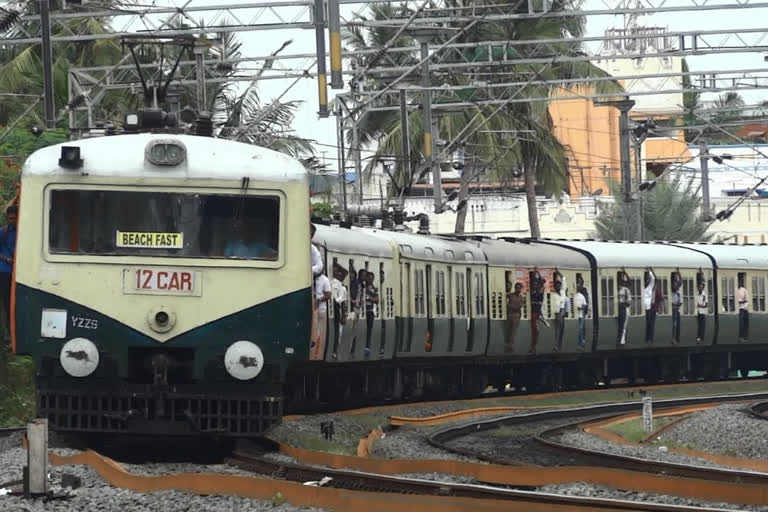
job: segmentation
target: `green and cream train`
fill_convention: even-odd
[[[49,419],[54,429],[77,432],[258,436],[278,423],[285,412],[308,410],[319,405],[337,408],[399,400],[474,396],[492,387],[534,390],[590,387],[615,382],[650,382],[724,378],[735,371],[768,370],[768,314],[766,310],[768,246],[501,239],[420,235],[403,231],[317,224],[314,242],[320,247],[328,277],[335,272],[346,289],[342,308],[329,307],[326,335],[310,353],[312,318],[309,193],[306,171],[298,161],[263,148],[208,137],[141,133],[89,138],[41,149],[24,164],[13,294],[13,342],[17,353],[33,356],[37,370],[38,415]],[[643,290],[649,267],[656,278],[654,333],[647,337]],[[509,290],[520,284],[519,319],[508,319]],[[577,286],[589,305],[581,323],[574,313]],[[360,295],[359,275],[366,274],[377,292]],[[560,325],[557,318],[562,298],[567,298],[569,311]],[[577,345],[579,323],[584,325],[585,346]],[[568,284],[560,295],[555,280]],[[707,298],[702,318],[701,293]]]

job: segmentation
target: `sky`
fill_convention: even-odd
[[[295,80],[275,80],[263,81],[258,85],[262,101],[267,102],[281,95],[283,100],[295,100],[303,102],[297,113],[294,126],[297,135],[317,141],[318,157],[327,158],[330,168],[336,168],[336,125],[333,116],[323,120],[318,117],[317,85],[314,79],[306,78],[300,80],[287,90]],[[764,26],[768,8],[668,13],[640,16],[639,25],[666,27],[671,31],[724,30],[739,28],[758,28]],[[289,38],[292,42],[283,54],[310,53],[315,50],[315,35],[313,30],[294,30],[246,31],[238,34],[245,55],[256,56],[268,54],[276,49]],[[735,70],[753,68],[764,68],[768,71],[764,57],[768,54],[768,53],[746,53],[700,56],[686,58],[692,70]],[[623,16],[602,15],[587,17],[587,36],[601,36],[607,28],[624,26]],[[267,10],[238,11],[240,20],[255,19],[261,23],[276,22],[277,18]],[[621,4],[620,0],[585,0],[583,10],[609,9]],[[356,12],[365,12],[368,8],[358,5],[342,5],[342,17],[347,20],[354,18]],[[742,94],[749,105],[768,97],[768,91],[757,91]],[[281,8],[280,13],[284,16],[298,16],[306,21],[310,15],[297,8],[292,10]],[[667,6],[677,5],[693,6],[693,0],[652,0]],[[231,3],[231,0],[193,0],[192,5],[207,5]],[[156,5],[183,5],[182,0],[155,0]],[[726,36],[710,36],[710,40],[718,44],[729,44]],[[301,69],[311,66],[312,60],[308,59],[303,62],[289,61]],[[768,46],[768,39],[759,42],[754,35],[749,41]],[[736,0],[716,0],[718,4],[729,3],[736,5]],[[329,98],[340,92],[329,88]],[[593,44],[590,49],[597,50],[597,44]],[[206,16],[211,24],[215,21]],[[196,20],[202,15],[193,15]],[[647,5],[648,0],[641,0]]]

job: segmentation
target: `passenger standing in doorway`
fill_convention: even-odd
[[[346,322],[347,310],[347,302],[348,294],[347,289],[343,282],[347,275],[347,271],[339,265],[334,265],[334,277],[331,283],[333,312],[334,312],[334,342],[332,355],[333,359],[337,358],[339,344],[343,335],[343,327]]]
[[[324,267],[322,256],[319,249],[315,245],[312,240],[315,234],[316,230],[316,226],[311,223],[310,249],[311,253],[311,263],[312,273],[315,278],[321,274],[322,274]]]
[[[570,309],[570,302],[567,296],[567,287],[566,278],[556,271],[554,284],[556,293],[555,298],[556,312],[556,322],[555,326],[556,344],[554,350],[558,351],[562,350],[563,337],[565,326],[565,319]]]
[[[514,339],[521,320],[523,297],[521,293],[522,287],[522,283],[515,283],[513,292],[511,292],[512,284],[508,281],[506,285],[507,291],[507,333],[505,347],[505,352],[512,352],[514,347]]]
[[[671,285],[672,289],[671,299],[672,315],[672,343],[677,345],[680,341],[680,309],[682,302],[682,298],[680,290],[682,280],[679,271],[677,271],[672,274],[672,281]]]
[[[323,273],[315,278],[314,284],[315,318],[313,325],[313,334],[310,349],[310,360],[320,360],[324,357],[327,328],[327,302],[332,298],[332,290],[330,281]]]
[[[376,315],[377,306],[379,303],[379,297],[378,290],[374,285],[375,275],[371,272],[366,272],[365,291],[366,328],[366,335],[365,356],[367,359],[370,355],[370,351],[372,332]]]
[[[542,318],[542,309],[544,298],[544,281],[539,272],[538,268],[534,268],[533,278],[531,280],[531,341],[529,353],[535,353],[539,332],[539,322]]]
[[[588,309],[587,299],[584,293],[585,291],[583,286],[579,288],[577,284],[577,291],[574,298],[574,309],[578,322],[578,346],[581,350],[585,347],[585,321]]]
[[[748,341],[749,331],[749,315],[748,308],[750,300],[750,296],[745,286],[745,279],[743,274],[740,274],[738,278],[738,288],[736,292],[736,299],[738,303],[739,311],[739,342],[744,342]]]
[[[2,298],[3,318],[6,328],[6,332],[5,345],[11,346],[9,341],[11,326],[10,318],[11,310],[11,292],[12,276],[17,235],[18,208],[14,205],[10,205],[6,210],[6,224],[0,231],[0,292]]]
[[[631,296],[629,286],[629,280],[626,272],[622,272],[619,282],[618,299],[618,323],[617,346],[626,344],[626,335],[628,320],[628,315],[631,302]]]
[[[708,298],[705,290],[705,286],[703,282],[697,282],[697,288],[698,292],[697,299],[697,343],[701,343],[705,335],[706,316],[708,313]]]
[[[646,336],[645,340],[647,344],[653,344],[656,313],[655,303],[655,287],[656,281],[655,276],[651,268],[648,266],[645,274],[645,287],[643,293],[643,305],[645,310],[646,324]]]

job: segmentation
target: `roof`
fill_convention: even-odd
[[[453,262],[457,261],[474,262],[486,262],[485,254],[474,244],[463,241],[434,236],[365,228],[354,228],[354,231],[363,231],[384,240],[389,240],[397,244],[400,250],[400,254],[402,258]]]
[[[591,268],[589,260],[584,254],[572,249],[533,242],[529,243],[487,239],[480,242],[479,247],[486,255],[489,265],[511,267],[555,267],[573,269],[587,269]]]
[[[552,242],[562,246],[584,250],[592,254],[596,261],[598,267],[617,268],[625,267],[636,268],[655,267],[712,268],[712,262],[706,255],[680,247],[664,243],[648,242],[612,242],[565,240],[549,240]]]
[[[682,247],[691,248],[705,252],[715,258],[718,268],[746,269],[761,268],[768,268],[768,246],[764,245],[745,245],[723,244],[709,244],[682,243],[674,245]]]
[[[362,231],[343,228],[336,226],[328,226],[316,224],[317,231],[312,241],[324,245],[330,250],[351,254],[375,257],[392,258],[394,254],[394,246],[388,241],[379,237],[376,237]]]
[[[217,138],[186,135],[142,133],[99,137],[72,141],[47,147],[34,152],[27,160],[23,168],[22,175],[73,175],[86,174],[91,176],[153,178],[220,179],[240,180],[245,177],[260,181],[275,181],[279,182],[298,181],[307,182],[307,171],[300,162],[286,155],[261,147]],[[171,140],[180,142],[186,147],[187,157],[183,163],[174,167],[157,166],[145,160],[145,147],[152,140]],[[78,146],[84,166],[76,170],[68,170],[58,165],[62,146]]]

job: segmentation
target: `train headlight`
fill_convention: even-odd
[[[94,372],[98,365],[99,361],[99,353],[97,348],[94,343],[87,339],[83,338],[75,338],[65,343],[60,354],[60,361],[62,366],[67,373],[74,377],[85,377]]]
[[[262,370],[264,363],[264,357],[260,348],[254,343],[247,341],[238,341],[230,346],[225,353],[224,361],[226,369],[231,376],[239,380],[247,380],[255,378]]]
[[[184,162],[186,157],[186,148],[181,142],[174,140],[153,140],[147,146],[145,150],[145,156],[147,160],[153,164],[160,166],[175,166]]]

